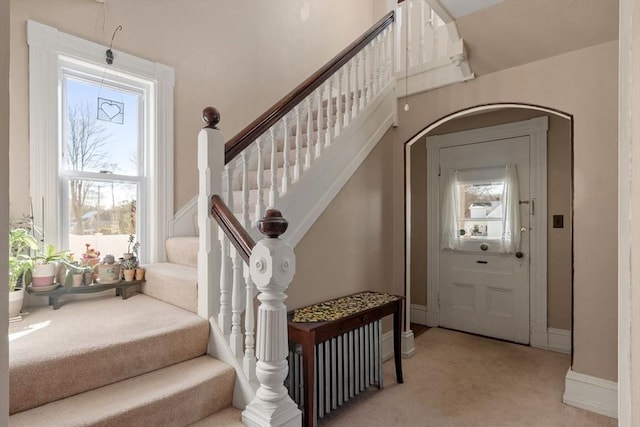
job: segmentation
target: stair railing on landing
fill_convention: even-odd
[[[349,126],[357,123],[387,86],[394,83],[393,56],[393,27],[394,13],[390,12],[357,40],[225,144],[221,132],[216,128],[221,116],[215,108],[207,107],[202,114],[207,125],[198,136],[199,193],[198,198],[199,251],[198,256],[198,313],[212,321],[212,327],[219,329],[224,342],[215,342],[209,352],[225,360],[220,354],[227,350],[232,357],[225,359],[235,365],[241,383],[253,389],[234,400],[234,406],[248,408],[242,413],[245,425],[296,425],[300,416],[299,410],[289,398],[283,385],[287,371],[287,341],[285,293],[295,270],[295,258],[290,247],[277,238],[284,230],[274,209],[265,208],[277,206],[279,199],[289,191]],[[255,244],[248,231],[257,221],[260,231],[270,236]],[[257,331],[254,318],[254,299],[260,289]],[[251,190],[250,177],[254,175],[256,189]],[[276,224],[274,233],[263,224]],[[235,197],[240,197],[241,203],[235,203]]]

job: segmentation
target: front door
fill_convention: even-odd
[[[485,142],[439,148],[440,175],[439,180],[440,194],[438,211],[440,216],[439,285],[440,326],[525,344],[529,344],[529,215],[534,207],[529,198],[529,135]]]

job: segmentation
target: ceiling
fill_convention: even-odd
[[[618,0],[441,0],[442,5],[456,17],[459,32],[465,43],[472,71],[478,76],[610,41],[618,39]],[[484,8],[478,9],[480,3]]]

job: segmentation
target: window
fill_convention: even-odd
[[[173,145],[172,106],[174,72],[172,68],[116,51],[113,66],[105,63],[106,47],[62,33],[51,27],[28,20],[28,33],[30,68],[30,136],[31,158],[30,168],[31,190],[36,224],[43,225],[45,242],[69,249],[77,255],[81,254],[89,244],[103,254],[111,253],[117,256],[127,250],[127,236],[132,233],[141,244],[140,252],[143,262],[164,261],[164,241],[169,234],[169,222],[173,214]]]
[[[479,239],[498,240],[502,238],[502,198],[504,190],[504,179],[499,181],[460,183],[458,193],[460,198],[459,205],[461,210],[458,221],[458,228],[461,239]]]
[[[62,140],[60,146],[60,168],[62,223],[61,245],[77,255],[84,253],[87,244],[105,254],[119,254],[127,252],[128,235],[135,235],[137,240],[142,240],[138,214],[144,218],[145,208],[138,201],[143,200],[146,190],[144,164],[144,149],[146,138],[144,132],[144,99],[147,95],[145,86],[129,81],[126,75],[120,74],[117,80],[107,80],[90,72],[82,73],[79,64],[63,62],[61,77],[61,116]],[[141,259],[145,259],[143,246],[140,253]]]

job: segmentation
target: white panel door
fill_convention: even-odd
[[[519,137],[443,148],[439,148],[440,172],[440,204],[442,199],[446,178],[450,170],[457,170],[460,214],[458,224],[461,243],[460,250],[440,249],[439,266],[440,326],[525,344],[529,344],[529,216],[533,207],[529,199],[529,136]],[[500,237],[502,233],[502,188],[507,164],[516,164],[519,184],[519,196],[521,244],[518,253],[500,253]],[[444,224],[441,217],[439,223]]]

